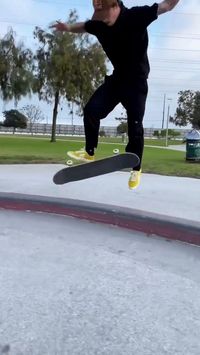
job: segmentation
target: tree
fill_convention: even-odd
[[[26,105],[20,110],[27,118],[29,126],[30,133],[32,133],[33,127],[33,126],[35,123],[43,121],[45,118],[41,110],[38,106],[32,105]]]
[[[115,117],[116,120],[120,122],[120,123],[117,127],[117,133],[120,134],[126,134],[128,133],[128,129],[127,118],[125,111],[124,110],[121,112],[121,116],[119,117]],[[124,115],[125,112],[125,117]]]
[[[83,114],[83,109],[89,98],[92,94],[102,82],[105,76],[106,72],[106,58],[104,53],[101,47],[98,43],[91,43],[90,38],[88,34],[82,34],[77,36],[76,41],[76,51],[74,52],[73,63],[73,71],[71,76],[72,84],[72,90],[67,93],[67,98],[69,102],[75,102],[78,108],[77,112],[81,117]]]
[[[161,130],[156,130],[153,132],[153,136],[159,138],[160,138],[161,134]]]
[[[117,127],[117,133],[120,134],[127,133],[128,131],[128,127],[127,122],[121,122]]]
[[[171,140],[172,138],[175,139],[177,137],[179,137],[181,133],[178,131],[172,129],[168,129],[168,136]],[[161,138],[165,138],[166,136],[166,129],[162,129],[164,130],[155,130],[153,134],[154,137]]]
[[[188,90],[179,92],[178,105],[178,106],[174,117],[169,120],[178,126],[186,126],[189,124],[191,124],[193,128],[200,129],[200,91],[195,91]]]
[[[13,135],[15,132],[16,128],[20,128],[25,129],[27,126],[27,117],[18,111],[19,110],[13,109],[13,110],[5,111],[4,110],[3,114],[5,118],[5,119],[2,124],[5,127],[13,127]]]
[[[54,31],[49,34],[36,26],[34,33],[35,38],[39,40],[39,47],[35,56],[36,68],[35,92],[38,92],[39,98],[49,103],[54,103],[52,125],[52,129],[51,142],[55,142],[56,126],[57,117],[59,104],[62,98],[67,99],[70,104],[74,103],[82,108],[89,96],[101,81],[106,72],[105,57],[99,50],[100,47],[95,44],[90,44],[88,35],[75,35],[71,33],[61,33]],[[77,18],[76,12],[71,12],[69,16],[68,23],[76,22]]]
[[[6,35],[0,40],[0,94],[4,102],[14,99],[16,104],[20,99],[21,97],[31,93],[33,75],[32,71],[33,65],[32,59],[33,59],[31,50],[24,47],[23,43],[16,44],[15,35],[11,28]]]
[[[62,96],[66,97],[66,90],[69,84],[69,80],[72,69],[71,53],[74,51],[74,45],[72,35],[68,33],[61,34],[57,32],[50,33],[46,32],[38,27],[36,27],[34,33],[35,39],[36,37],[39,43],[39,47],[36,52],[35,58],[35,76],[34,91],[38,93],[39,99],[54,104],[53,110],[51,142],[55,142],[56,126],[59,102]],[[73,14],[71,14],[72,18]]]
[[[194,102],[193,118],[192,123],[192,127],[196,129],[200,129],[200,91],[196,91]]]
[[[99,133],[99,136],[102,137],[106,137],[106,133],[104,129],[101,129]]]
[[[168,134],[169,138],[174,139],[180,136],[182,134],[180,132],[173,129],[169,129],[168,132]]]

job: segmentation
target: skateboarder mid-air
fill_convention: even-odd
[[[93,0],[94,13],[90,21],[72,24],[68,24],[57,21],[52,27],[58,31],[64,31],[76,33],[80,33],[87,32],[96,36],[102,47],[112,64],[114,69],[112,75],[106,77],[104,82],[96,91],[89,100],[84,109],[85,146],[85,150],[68,152],[69,156],[75,159],[83,161],[93,161],[96,148],[98,144],[98,137],[100,125],[100,120],[104,118],[114,109],[117,104],[121,103],[127,111],[128,130],[128,143],[126,147],[126,152],[131,152],[137,154],[140,159],[140,164],[132,170],[129,180],[129,188],[134,189],[139,185],[141,173],[141,163],[143,154],[144,142],[143,119],[148,89],[147,80],[150,69],[147,53],[148,43],[148,37],[147,28],[158,16],[171,10],[178,4],[179,0],[165,0],[160,3],[155,3],[151,6],[138,6],[127,9],[120,0]]]

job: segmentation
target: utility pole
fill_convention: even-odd
[[[162,126],[162,131],[164,128],[164,124],[165,116],[165,112],[166,98],[166,94],[164,94],[163,107],[163,111]]]
[[[74,102],[72,102],[71,116],[71,120],[72,132],[72,137],[74,134]]]
[[[167,113],[167,117],[166,132],[166,148],[168,145],[168,130],[169,124],[170,110],[170,101],[172,101],[172,99],[170,98],[166,99],[169,101]]]

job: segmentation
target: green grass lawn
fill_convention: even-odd
[[[1,135],[0,133],[0,139],[3,138],[20,138],[18,137],[25,138],[44,139],[49,141],[50,139],[50,135],[32,135],[34,136],[28,135],[14,135],[16,136],[10,135]],[[119,144],[123,144],[122,139],[121,137],[99,137],[99,142],[102,143],[107,143],[111,144],[115,143]],[[57,141],[63,140],[68,142],[71,141],[84,142],[84,140],[83,136],[57,136]],[[145,145],[158,146],[165,146],[165,139],[145,139]],[[182,140],[169,140],[169,145],[180,145],[182,144]]]
[[[2,136],[0,138],[0,164],[27,163],[65,163],[67,158],[66,152],[69,150],[74,150],[79,149],[84,146],[84,140],[78,139],[58,139],[56,143],[50,143],[49,137],[47,138],[42,138],[14,136]],[[183,152],[162,149],[149,147],[146,147],[144,152],[143,167],[143,172],[154,173],[166,175],[184,176],[200,178],[200,164],[188,163],[185,160],[185,153]],[[114,148],[119,148],[120,152],[124,152],[125,145],[121,144],[119,140],[115,141],[110,140],[109,142],[100,142],[97,153],[97,159],[111,155]],[[154,145],[150,143],[145,142],[145,144]]]

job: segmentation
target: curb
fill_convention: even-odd
[[[180,241],[196,245],[200,245],[200,223],[196,222],[183,220],[179,218],[170,217],[154,213],[144,212],[139,210],[114,206],[110,205],[70,199],[66,199],[22,194],[12,193],[0,193],[0,209],[35,212],[41,212],[61,215],[70,216],[95,222],[107,224],[129,229],[130,230],[142,232],[149,236],[154,235],[172,240]]]

